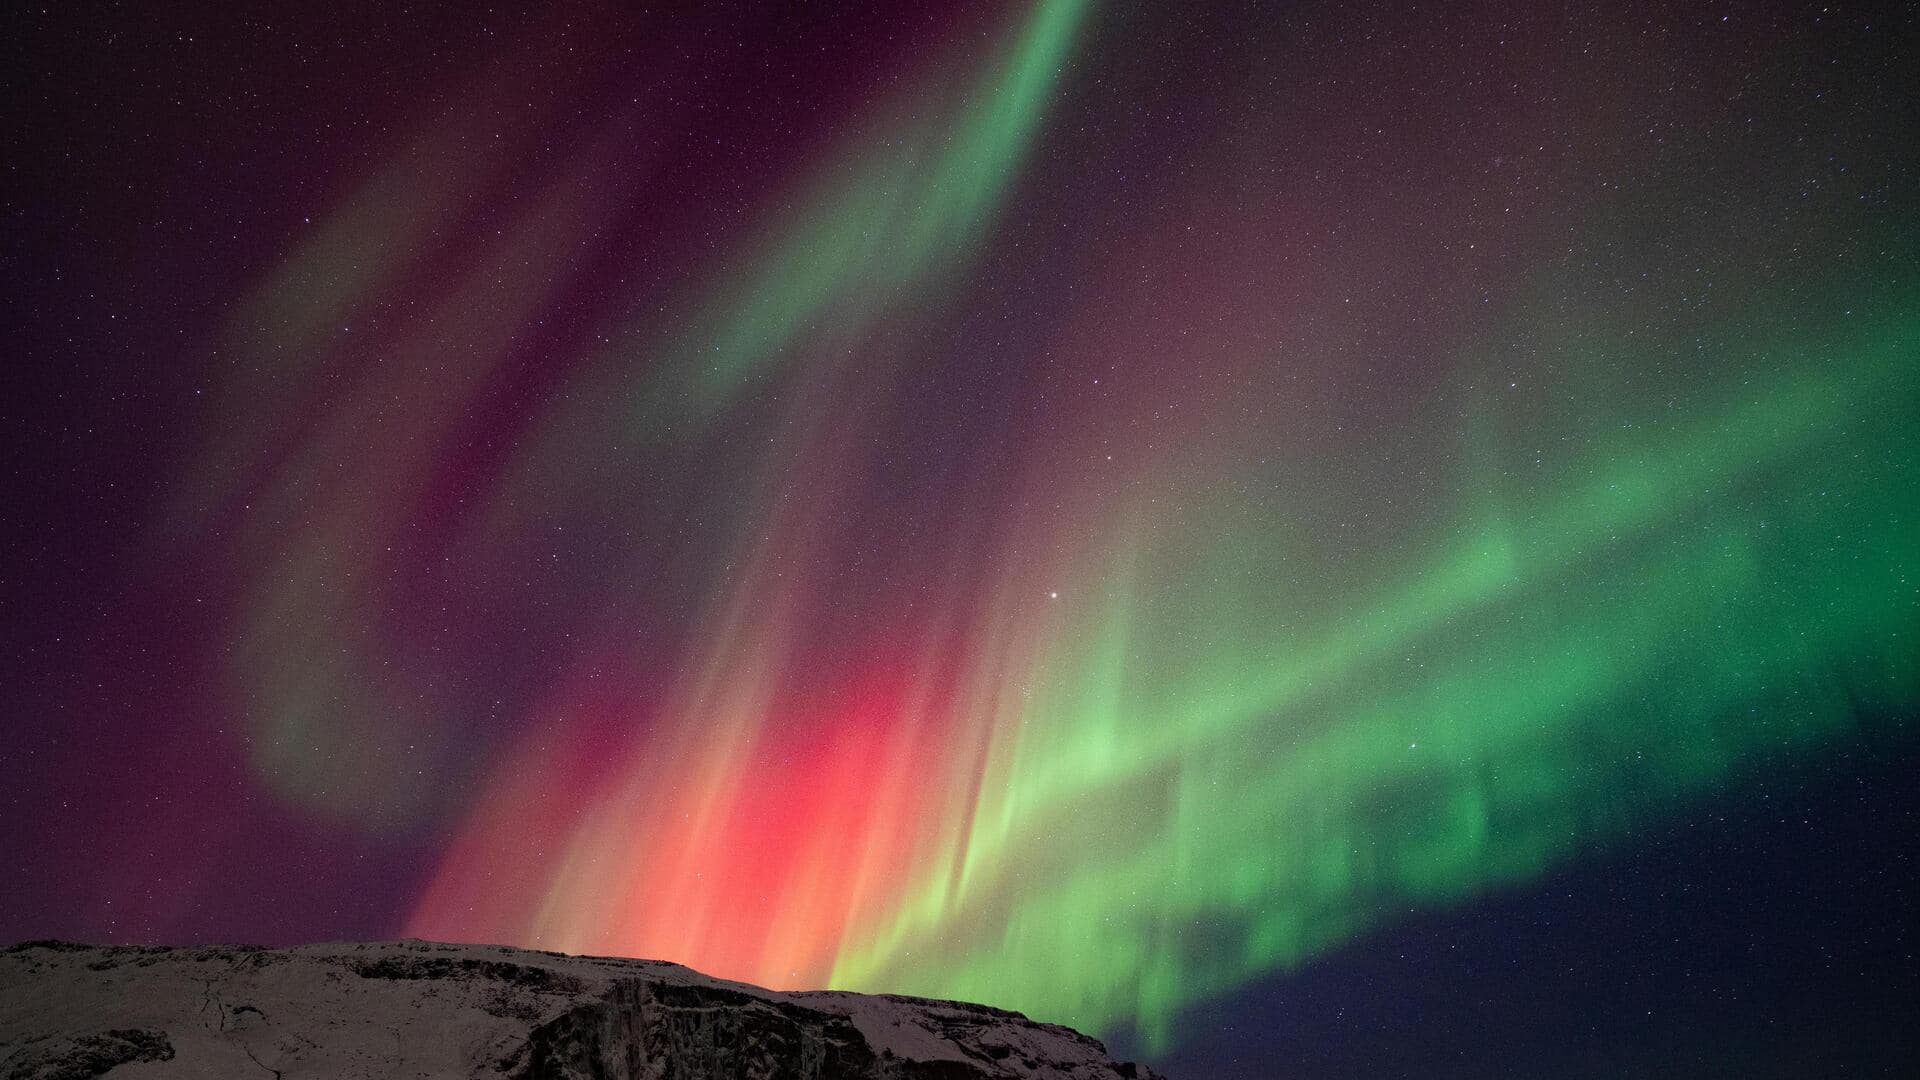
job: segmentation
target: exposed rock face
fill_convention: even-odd
[[[10,1078],[155,1077],[348,1077],[645,1078],[649,1080],[1109,1080],[1154,1077],[1145,1067],[1111,1061],[1099,1042],[1062,1026],[1035,1023],[1016,1013],[963,1003],[833,992],[783,993],[711,978],[679,965],[654,961],[569,956],[507,948],[408,941],[273,949],[250,947],[100,947],[37,941],[0,950],[0,1075]]]

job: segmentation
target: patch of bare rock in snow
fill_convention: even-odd
[[[648,1080],[1153,1080],[1151,1069],[1110,1059],[1101,1043],[1072,1030],[987,1006],[886,995],[774,991],[708,977],[678,964],[644,960],[571,956],[505,947],[404,941],[315,945],[294,948],[114,946],[34,941],[0,950],[0,1077],[48,1080],[232,1077],[284,1080],[299,1078],[644,1078]]]

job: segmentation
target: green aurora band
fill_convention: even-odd
[[[1102,601],[1033,660],[1032,693],[985,774],[964,861],[924,881],[888,927],[843,949],[833,985],[992,1001],[1098,1031],[1135,1024],[1150,1047],[1166,1047],[1181,1007],[1302,962],[1391,916],[1531,878],[1733,779],[1758,760],[1813,749],[1848,732],[1862,707],[1899,708],[1920,692],[1920,501],[1913,497],[1920,442],[1913,422],[1920,319],[1901,317],[1816,340],[1774,343],[1752,366],[1784,373],[1764,386],[1741,372],[1633,424],[1594,424],[1567,442],[1578,448],[1408,547],[1388,588],[1342,580],[1341,552],[1295,549],[1285,494],[1253,506],[1230,492],[1178,523],[1130,515],[1071,588]],[[1648,360],[1624,340],[1588,347],[1586,362],[1634,368]],[[1920,311],[1919,296],[1882,296],[1879,310]]]
[[[631,154],[658,103],[644,100],[528,182],[509,227],[450,242],[563,108],[551,102],[490,137],[528,62],[475,105],[457,99],[271,273],[216,343],[232,362],[226,405],[181,482],[168,538],[204,533],[209,565],[237,566],[224,674],[265,787],[314,818],[383,837],[443,826],[456,834],[407,932],[681,960],[724,976],[977,1000],[1166,1048],[1184,1009],[1314,958],[1410,911],[1456,904],[1602,851],[1775,763],[1811,759],[1920,701],[1920,307],[1913,233],[1886,231],[1824,263],[1724,213],[1687,232],[1650,166],[1609,206],[1566,228],[1587,252],[1663,237],[1649,292],[1692,288],[1694,263],[1711,263],[1723,287],[1664,327],[1631,305],[1585,310],[1560,297],[1610,295],[1608,274],[1555,261],[1544,218],[1590,163],[1571,150],[1536,205],[1496,193],[1525,286],[1462,254],[1489,226],[1441,197],[1401,236],[1383,189],[1464,186],[1410,136],[1405,178],[1353,165],[1349,191],[1267,165],[1315,151],[1283,73],[1255,71],[1253,121],[1196,150],[1149,226],[1177,239],[1093,245],[1056,262],[1007,238],[1083,193],[1030,176],[1062,106],[1108,58],[1084,55],[1098,4],[1042,0],[973,66],[938,65],[803,168],[798,188],[648,295],[616,297],[548,386],[515,351],[599,253],[608,212],[652,197]],[[1025,304],[1053,305],[1003,368],[1027,380],[948,430],[946,499],[875,498],[876,475],[913,456],[932,373],[972,362],[968,304]],[[508,666],[522,638],[575,650],[479,705],[520,709],[481,738],[464,687]],[[1380,324],[1415,341],[1393,408],[1372,409],[1358,342]],[[759,805],[795,744],[821,751],[821,775],[884,791],[801,790],[823,809]],[[1610,129],[1556,117],[1500,121],[1487,145],[1542,146],[1557,122],[1610,149]],[[497,461],[458,470],[485,407],[514,416]],[[1363,293],[1424,275],[1419,292],[1443,330]],[[1341,427],[1314,413],[1301,371],[1360,402]],[[1375,200],[1387,235],[1300,224]],[[1129,144],[1061,136],[1060,173]],[[568,697],[575,665],[624,688]],[[1738,272],[1776,256],[1782,276],[1733,287]],[[1502,309],[1448,275],[1483,270]],[[864,559],[894,575],[859,594]],[[821,722],[818,700],[859,704]],[[404,283],[428,302],[384,304]],[[1700,186],[1745,183],[1736,164]]]
[[[664,425],[683,435],[689,422],[708,422],[735,401],[826,320],[843,336],[870,325],[917,286],[916,302],[978,241],[1033,141],[1088,0],[1041,0],[1005,55],[990,64],[952,110],[935,93],[890,109],[886,115],[933,116],[908,127],[883,121],[884,132],[851,150],[819,179],[819,188],[744,272],[727,275],[701,313],[692,317],[684,336],[657,361],[661,375],[642,381],[636,411],[643,431]],[[637,346],[622,348],[622,368]]]

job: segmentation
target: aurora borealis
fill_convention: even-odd
[[[411,936],[676,960],[729,979],[975,999],[1128,1041],[1169,1061],[1415,925],[1460,920],[1633,859],[1662,831],[1725,818],[1789,775],[1822,792],[1865,790],[1863,759],[1911,775],[1920,680],[1920,133],[1912,12],[1805,6],[1034,3],[628,11],[594,4],[524,15],[352,10],[333,22],[296,15],[23,15],[14,143],[42,148],[7,208],[23,390],[9,504],[27,508],[10,561],[5,822],[10,937],[303,940]],[[1912,818],[1862,802],[1873,834],[1905,839],[1873,872],[1901,911],[1917,879]],[[1231,1075],[1347,1075],[1244,1060]],[[1863,860],[1807,847],[1805,876]],[[1847,969],[1825,991],[1835,1001],[1881,977]]]

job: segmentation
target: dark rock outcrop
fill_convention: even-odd
[[[1111,1061],[1101,1043],[1069,1029],[984,1006],[895,996],[826,992],[783,993],[710,978],[678,965],[652,961],[571,956],[507,948],[408,941],[269,949],[253,947],[96,947],[34,941],[0,951],[0,1076],[51,1080],[102,1075],[172,1076],[337,1077],[459,1077],[684,1080],[1148,1080],[1149,1069]]]

